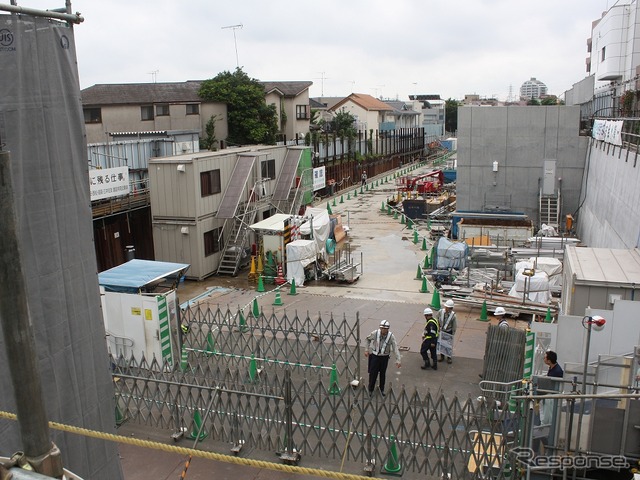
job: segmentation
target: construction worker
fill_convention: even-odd
[[[423,340],[420,352],[425,363],[420,368],[424,370],[430,367],[429,355],[430,354],[432,363],[431,368],[437,371],[437,344],[439,329],[438,321],[434,318],[432,309],[427,307],[423,312],[426,321],[423,334]]]
[[[442,343],[447,343],[447,349],[452,355],[453,347],[453,340],[457,327],[457,320],[455,311],[453,310],[454,306],[454,301],[450,299],[445,302],[444,307],[438,312],[438,320],[440,332],[440,340],[443,341],[443,333],[450,335],[450,338],[445,339],[448,341]],[[447,364],[452,364],[452,356],[447,355]],[[440,361],[444,361],[444,354],[440,352]]]
[[[504,328],[509,328],[509,324],[506,318],[505,319],[506,314],[506,310],[502,307],[497,307],[494,312],[494,316],[498,319],[498,326]]]
[[[371,396],[373,393],[378,376],[380,377],[380,391],[382,396],[385,397],[385,391],[386,372],[391,352],[395,353],[397,369],[401,367],[401,355],[394,335],[389,331],[390,323],[386,320],[382,320],[379,325],[379,328],[368,335],[365,340],[365,357],[368,357],[368,368],[369,378],[368,391]]]

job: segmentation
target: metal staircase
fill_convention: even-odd
[[[217,275],[228,275],[235,276],[240,268],[242,262],[246,255],[245,251],[248,241],[248,226],[254,223],[258,210],[253,203],[248,205],[243,203],[238,205],[238,210],[237,214],[234,218],[225,220],[222,232],[229,232],[217,271]]]
[[[302,202],[302,195],[298,197],[297,193],[300,189],[302,182],[292,191],[300,159],[302,155],[302,150],[298,149],[288,149],[280,172],[277,179],[272,198],[273,204],[276,209],[284,213],[296,214]],[[296,200],[298,203],[296,206]]]
[[[561,197],[559,189],[555,195],[543,195],[541,190],[539,196],[539,221],[540,225],[545,224],[553,227],[557,229],[559,228],[560,213],[561,207]]]

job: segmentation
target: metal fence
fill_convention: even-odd
[[[161,364],[154,360],[112,357],[111,361],[116,393],[116,419],[167,431],[168,435],[202,441],[200,448],[216,451],[224,441],[234,452],[269,451],[278,453],[283,461],[297,461],[302,455],[345,462],[353,469],[382,470],[392,474],[402,470],[436,478],[449,474],[454,478],[485,478],[489,470],[494,479],[509,475],[508,451],[517,440],[518,412],[499,408],[492,399],[436,396],[404,385],[390,385],[384,398],[379,392],[370,396],[360,380],[360,319],[313,318],[309,316],[265,315],[243,319],[241,312],[197,307],[183,311],[182,323],[189,328],[185,336],[182,362]]]
[[[292,366],[270,375],[253,378],[209,365],[190,366],[186,370],[131,360],[113,359],[118,419],[166,430],[179,437],[184,433],[190,440],[201,439],[201,448],[215,450],[220,441],[229,444],[232,451],[272,451],[284,458],[298,458],[305,455],[325,459],[346,461],[366,469],[376,465],[391,472],[397,468],[436,477],[449,473],[454,478],[484,478],[490,469],[494,478],[502,478],[509,475],[508,451],[517,441],[516,428],[520,420],[519,414],[496,408],[495,403],[469,398],[434,396],[428,392],[424,395],[403,386],[388,389],[387,396],[369,395],[366,389],[353,387],[342,381],[333,384],[331,379],[294,379],[291,374]]]

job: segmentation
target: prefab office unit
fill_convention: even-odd
[[[191,264],[187,278],[200,280],[217,272],[225,251],[229,246],[226,242],[239,229],[273,215],[282,204],[273,199],[280,188],[282,198],[288,198],[291,190],[299,187],[295,177],[301,175],[300,168],[310,156],[310,150],[306,147],[266,146],[254,146],[212,152],[208,151],[178,156],[150,159],[149,164],[150,198],[151,203],[154,247],[157,260]]]
[[[586,308],[611,310],[616,300],[628,300],[635,301],[640,300],[640,249],[622,249],[592,248],[573,246],[566,246],[564,261],[562,299],[562,314],[584,316]]]
[[[177,337],[173,334],[179,323],[177,288],[180,280],[188,270],[189,265],[133,259],[126,263],[100,273],[99,278],[102,308],[109,352],[116,357],[129,358],[133,355],[139,361],[143,356],[150,363],[154,358],[161,363],[165,361],[172,363],[178,359]]]

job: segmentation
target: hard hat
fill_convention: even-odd
[[[453,300],[450,299],[445,302],[445,307],[449,308],[453,308],[454,307],[454,303]]]
[[[387,320],[382,320],[379,326],[382,328],[389,328],[390,324]]]
[[[432,315],[433,313],[432,309],[427,307],[426,309],[425,307],[423,314],[426,315]]]
[[[497,307],[495,310],[494,315],[497,316],[501,316],[506,314],[506,310],[502,307]]]

